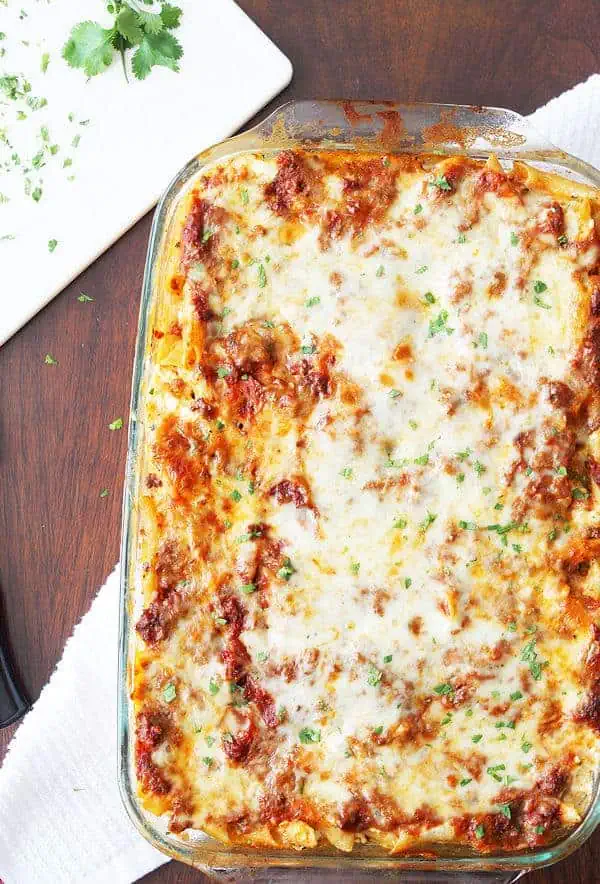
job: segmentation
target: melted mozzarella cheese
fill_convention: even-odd
[[[565,415],[546,392],[549,380],[581,387],[572,363],[583,336],[578,310],[588,295],[584,276],[599,259],[598,247],[559,246],[553,237],[535,234],[552,200],[542,187],[508,198],[485,192],[468,227],[479,169],[471,165],[451,194],[438,193],[426,168],[397,176],[397,192],[382,221],[367,225],[358,238],[351,227],[325,248],[321,239],[323,218],[343,200],[343,170],[329,174],[315,214],[297,221],[299,235],[290,243],[263,193],[277,173],[276,157],[242,155],[225,162],[217,174],[204,170],[201,197],[228,213],[218,233],[222,265],[197,264],[193,277],[208,293],[217,320],[206,322],[207,338],[223,338],[255,323],[269,333],[292,328],[301,349],[287,359],[315,363],[323,340],[335,341],[335,394],[318,399],[304,422],[267,403],[257,433],[203,416],[169,386],[175,374],[197,398],[215,392],[227,410],[226,376],[212,386],[198,367],[156,359],[149,369],[145,467],[160,475],[163,485],[154,492],[164,531],[190,544],[192,603],[156,650],[146,648],[136,682],[162,707],[165,683],[176,684],[177,699],[168,705],[190,754],[166,743],[154,750],[152,761],[193,800],[186,812],[194,827],[224,826],[244,810],[258,815],[265,793],[292,764],[302,798],[328,826],[339,827],[343,807],[358,795],[377,808],[383,794],[408,820],[425,806],[442,827],[454,818],[498,812],[501,789],[532,790],[548,763],[574,756],[589,782],[598,759],[597,738],[570,717],[581,699],[581,665],[589,640],[587,625],[561,632],[560,620],[569,589],[554,560],[594,515],[576,502],[558,520],[531,507],[531,478],[560,468],[533,464],[550,435],[565,433]],[[201,494],[188,508],[170,497],[172,477],[152,453],[157,424],[171,413],[183,425],[194,421],[202,434],[223,434],[233,453],[225,466],[211,462],[211,497],[227,528],[210,559],[194,558],[199,532],[192,525],[207,504]],[[265,768],[233,763],[224,748],[248,709],[229,680],[222,651],[228,626],[216,627],[211,595],[224,572],[248,613],[239,636],[249,654],[251,675],[274,700],[279,718]],[[247,526],[266,523],[292,568],[270,588],[264,605],[259,591],[239,589],[256,552]],[[311,492],[312,508],[277,499],[270,489],[293,476],[302,476]],[[199,322],[187,292],[171,304],[171,315],[184,330]],[[584,809],[590,784],[580,771],[563,801]],[[158,531],[153,548],[141,544],[138,604],[144,595],[142,569],[164,539]],[[577,203],[564,205],[567,231],[573,230]],[[528,432],[534,440],[523,455],[516,440]],[[559,704],[552,727],[544,726],[551,703]]]

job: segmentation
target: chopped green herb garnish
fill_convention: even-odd
[[[107,488],[104,488],[100,493],[99,497],[103,498],[107,497],[109,494],[109,492]]]
[[[544,282],[540,280],[536,280],[533,287],[536,294],[540,294],[547,290],[547,286]]]
[[[341,470],[340,475],[345,478],[350,480],[353,476],[353,469],[350,467],[345,467],[345,468]]]
[[[510,820],[512,816],[511,811],[510,805],[506,804],[500,804],[502,805],[498,805],[500,813],[508,819]]]
[[[418,203],[419,204],[416,204],[413,211],[415,215],[416,215],[420,214],[423,210],[423,208],[422,204]]]
[[[289,558],[284,558],[282,567],[278,570],[277,575],[282,580],[289,581],[291,577],[296,571]]]
[[[249,201],[249,195],[248,190],[245,188],[241,190],[241,201],[243,205],[248,205]]]
[[[444,175],[433,179],[433,181],[427,183],[431,186],[437,187],[439,190],[446,191],[452,191],[452,186],[447,177]]]
[[[166,685],[163,691],[163,698],[167,703],[171,703],[176,697],[177,693],[175,684],[171,682]]]
[[[531,749],[532,747],[532,743],[527,741],[523,741],[521,745],[521,748],[524,753],[528,753]]]
[[[472,736],[472,738],[471,738],[473,743],[479,743],[483,737],[483,734],[479,733]]]
[[[460,244],[464,244],[466,241],[466,236],[464,233],[460,233],[457,238],[457,243]]]
[[[258,284],[260,288],[264,288],[267,283],[267,279],[265,269],[263,264],[259,264],[258,271]]]
[[[202,758],[202,760],[205,765],[210,768],[212,766],[214,762],[212,758],[207,756]]]
[[[476,522],[460,520],[459,523],[459,527],[464,530],[476,530],[477,528]]]
[[[383,265],[379,265],[376,272],[376,277],[381,278],[384,274],[384,267]]]
[[[432,292],[426,292],[424,296],[426,302],[431,305],[435,303],[436,303],[436,299]]]
[[[494,779],[501,783],[502,779],[498,772],[505,770],[505,765],[502,763],[488,767],[486,772]]]
[[[392,660],[392,655],[390,654],[383,656],[383,660],[384,664],[387,664],[391,662]]]
[[[551,310],[551,305],[544,302],[542,300],[539,296],[535,295],[534,296],[533,300],[536,305],[537,306],[547,310]]]
[[[226,367],[219,367],[217,370],[217,376],[220,378],[224,378],[230,375],[232,370]]]
[[[448,312],[447,310],[442,310],[436,319],[429,322],[429,332],[428,337],[433,338],[438,334],[445,333],[449,335],[453,334],[454,329],[447,326]]]
[[[376,727],[375,729],[374,727],[373,733],[378,736],[379,736],[383,733],[384,727],[383,729],[383,725]]]
[[[429,456],[428,454],[424,454],[414,459],[414,463],[417,465],[426,466],[429,462]]]
[[[95,299],[91,297],[84,293],[82,293],[78,296],[77,300],[82,303],[87,302],[93,302]]]
[[[415,273],[420,275],[421,274],[425,273],[428,269],[427,265],[423,265],[416,269]]]
[[[410,577],[406,577],[404,581],[405,588],[409,589],[412,584],[412,580]]]
[[[242,496],[240,492],[236,489],[231,493],[230,497],[236,502],[239,502],[242,498]]]
[[[240,586],[242,593],[247,594],[251,594],[256,591],[257,587],[255,583],[247,583]]]
[[[406,528],[408,523],[406,519],[402,517],[400,517],[394,522],[393,526],[394,528],[402,530],[402,529]]]
[[[350,566],[350,570],[353,575],[358,575],[360,570],[360,562],[352,562]]]
[[[423,533],[428,530],[428,529],[435,521],[437,517],[437,514],[433,514],[429,512],[425,518],[419,525],[419,530]]]
[[[454,689],[450,683],[446,682],[445,683],[441,683],[434,687],[434,693],[440,696],[448,695],[454,692]]]
[[[545,830],[545,829],[544,825],[539,824],[535,826],[535,833],[538,834],[543,834]]]
[[[511,232],[510,239],[511,245],[516,246],[519,244],[519,239],[518,235],[514,232]]]
[[[566,235],[562,234],[563,235],[558,236],[557,241],[561,246],[566,246],[568,243],[568,239]]]
[[[56,365],[59,363],[58,362],[51,354],[47,353],[44,359],[44,363],[48,365]]]
[[[483,824],[479,824],[475,829],[475,834],[478,839],[482,839],[485,835],[485,828]]]
[[[402,392],[400,390],[396,389],[392,389],[390,392],[390,396],[393,400],[402,396]]]
[[[123,427],[123,419],[121,418],[117,418],[108,425],[110,430],[112,431],[119,430]]]
[[[319,743],[321,739],[321,731],[317,729],[305,727],[300,730],[299,735],[300,742],[303,744]]]
[[[510,694],[510,697],[511,701],[516,701],[523,698],[523,695],[521,691],[518,690]]]
[[[472,778],[465,778],[461,780],[459,784],[462,788],[472,782]]]
[[[320,303],[320,299],[321,300],[319,296],[313,296],[306,300],[305,305],[307,308],[315,306]]]
[[[211,676],[209,683],[209,690],[211,695],[215,696],[219,691],[221,686],[219,682]]]
[[[377,687],[381,681],[382,677],[382,673],[371,663],[368,668],[367,682],[370,686]]]

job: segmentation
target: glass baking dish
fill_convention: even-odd
[[[135,420],[144,391],[145,359],[161,274],[164,247],[169,237],[176,208],[200,171],[209,163],[245,151],[275,152],[287,147],[379,151],[383,153],[428,152],[443,154],[460,153],[483,159],[493,152],[504,164],[517,159],[600,188],[600,173],[580,160],[561,151],[536,132],[524,117],[505,109],[455,105],[361,101],[300,101],[285,104],[255,127],[213,147],[191,160],[175,177],[159,203],[153,221],[144,277],[133,378],[124,499],[121,558],[120,654],[119,675],[119,784],[124,804],[134,825],[155,847],[170,856],[208,872],[234,874],[236,882],[251,877],[253,881],[279,879],[301,875],[303,880],[346,874],[356,881],[375,875],[411,881],[473,880],[514,881],[527,871],[565,859],[590,836],[600,819],[600,775],[596,780],[592,801],[581,824],[544,848],[517,853],[480,855],[452,845],[433,846],[426,856],[388,856],[375,847],[364,846],[346,854],[322,847],[307,852],[251,850],[226,846],[200,833],[187,839],[168,833],[161,820],[145,812],[138,803],[133,765],[133,733],[130,702],[134,620],[132,610],[137,527],[138,455],[143,444],[143,427]]]

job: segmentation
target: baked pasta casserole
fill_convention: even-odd
[[[427,853],[445,841],[481,852],[515,851],[548,843],[580,820],[591,798],[600,752],[600,201],[595,190],[515,161],[511,169],[461,156],[376,154],[333,150],[285,150],[234,155],[201,170],[174,213],[156,286],[142,395],[134,598],[135,649],[132,679],[136,780],[142,806],[178,833],[202,831],[224,842],[263,848],[333,847],[348,851],[369,841],[392,853]]]

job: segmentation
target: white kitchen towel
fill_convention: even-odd
[[[7,884],[127,884],[166,860],[146,843],[130,823],[120,801],[116,781],[117,736],[116,731],[118,601],[118,568],[109,578],[87,614],[78,625],[52,678],[19,728],[0,772],[0,877]],[[600,166],[600,75],[594,76],[537,111],[531,119],[548,138],[596,166]]]
[[[102,0],[62,0],[58,3],[18,0],[0,3],[0,250],[3,298],[0,294],[0,345],[150,209],[180,167],[196,154],[234,132],[290,82],[292,64],[233,0],[175,0],[183,12],[180,27],[173,32],[184,47],[179,73],[158,66],[141,82],[130,74],[127,83],[118,57],[107,71],[90,79],[80,70],[70,68],[60,54],[73,25],[89,18],[109,27],[111,19]]]

